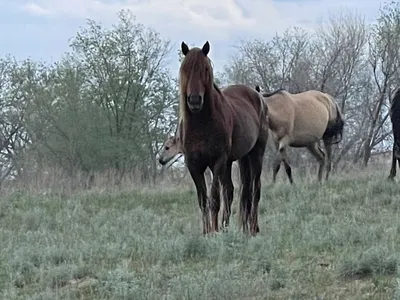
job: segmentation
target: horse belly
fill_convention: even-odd
[[[328,122],[328,116],[322,114],[311,116],[306,116],[297,112],[293,128],[293,132],[291,140],[291,147],[303,147],[311,143],[317,142],[317,141],[321,140],[326,129]]]
[[[234,161],[239,159],[246,155],[254,146],[257,140],[258,135],[256,136],[249,134],[244,133],[246,132],[239,132],[241,133],[234,134],[232,139],[231,152],[230,159]],[[250,132],[256,132],[254,131],[256,130],[252,131]]]
[[[310,144],[313,143],[317,142],[321,139],[324,132],[324,131],[319,130],[315,130],[309,129],[311,130],[301,130],[303,131],[294,130],[292,138],[289,144],[292,147],[299,147],[297,148],[305,147]]]

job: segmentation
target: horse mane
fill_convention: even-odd
[[[259,94],[260,92],[264,98],[265,97],[270,97],[274,95],[283,91],[285,91],[285,89],[281,88],[274,91],[275,92],[265,93],[261,93],[261,90],[261,89],[259,85],[257,85],[256,84],[255,89]]]
[[[279,93],[283,92],[284,91],[286,90],[282,88],[279,89],[275,90],[274,92],[266,93],[262,93],[263,98],[264,97],[268,97],[267,98]]]

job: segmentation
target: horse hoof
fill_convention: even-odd
[[[228,232],[228,227],[226,226],[221,226],[220,230],[222,230],[220,231],[225,233]]]

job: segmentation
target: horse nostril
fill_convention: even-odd
[[[197,105],[201,104],[202,100],[202,96],[200,95],[193,95],[193,94],[188,96],[188,101],[190,104]]]

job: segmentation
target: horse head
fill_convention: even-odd
[[[177,155],[181,153],[180,141],[179,137],[175,136],[169,136],[164,143],[163,148],[162,146],[162,151],[159,155],[159,159],[158,159],[160,164],[163,165],[167,164],[170,161]]]
[[[197,113],[201,111],[204,105],[204,100],[206,96],[207,92],[209,92],[213,84],[213,73],[208,54],[210,50],[210,45],[208,40],[201,49],[196,47],[190,49],[183,41],[181,45],[181,51],[185,57],[181,63],[180,74],[181,93],[183,98],[186,102],[187,106],[192,113]]]

